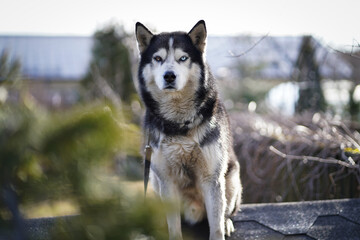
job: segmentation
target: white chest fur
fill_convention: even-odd
[[[194,185],[197,181],[199,177],[201,177],[206,170],[206,166],[202,152],[200,148],[199,143],[190,137],[184,136],[179,136],[171,137],[167,136],[160,140],[159,148],[154,150],[154,163],[157,169],[159,174],[167,174],[164,177],[172,179],[180,188],[185,188]]]

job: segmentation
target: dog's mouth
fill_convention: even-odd
[[[163,89],[164,93],[172,93],[177,92],[177,89],[174,87],[166,87]]]
[[[172,83],[168,83],[167,85],[166,83],[163,89],[169,91],[176,91],[177,90],[175,86],[176,85]]]
[[[163,89],[168,90],[175,90],[177,89],[173,86],[167,86]]]

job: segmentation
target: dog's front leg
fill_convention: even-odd
[[[167,221],[169,233],[169,239],[172,240],[181,240],[182,238],[181,225],[180,204],[180,200],[178,191],[175,185],[176,184],[173,184],[171,180],[167,179],[167,180],[162,181],[160,185],[160,193],[161,199],[165,202],[170,202],[173,204],[173,208],[167,213]]]
[[[205,160],[207,164],[207,168],[202,172],[201,186],[204,198],[207,215],[210,229],[210,240],[225,240],[225,213],[226,207],[225,174],[224,170],[225,168],[224,164],[226,163],[223,149],[221,149],[221,145],[213,145],[211,146],[206,146],[201,149]]]
[[[224,238],[225,210],[226,206],[225,191],[225,183],[221,179],[215,178],[217,179],[212,179],[203,183],[202,186],[207,214],[210,230],[210,240],[222,240],[226,238]]]

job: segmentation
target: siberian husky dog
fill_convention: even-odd
[[[217,91],[215,80],[205,60],[205,51],[207,35],[205,23],[202,19],[188,32],[176,32],[153,34],[141,23],[136,23],[136,35],[140,56],[140,62],[138,70],[138,90],[146,107],[144,123],[144,134],[148,136],[153,152],[150,173],[150,180],[157,194],[165,201],[173,201],[176,206],[175,210],[167,213],[167,220],[170,239],[182,239],[181,224],[181,211],[186,222],[194,224],[207,217],[210,229],[210,239],[223,239],[234,231],[234,227],[230,217],[238,211],[240,206],[242,189],[240,181],[240,168],[233,149],[228,117]]]

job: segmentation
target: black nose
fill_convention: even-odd
[[[163,75],[165,81],[168,83],[171,83],[175,81],[176,77],[175,73],[172,71],[167,71],[166,73],[165,71],[164,77]]]

